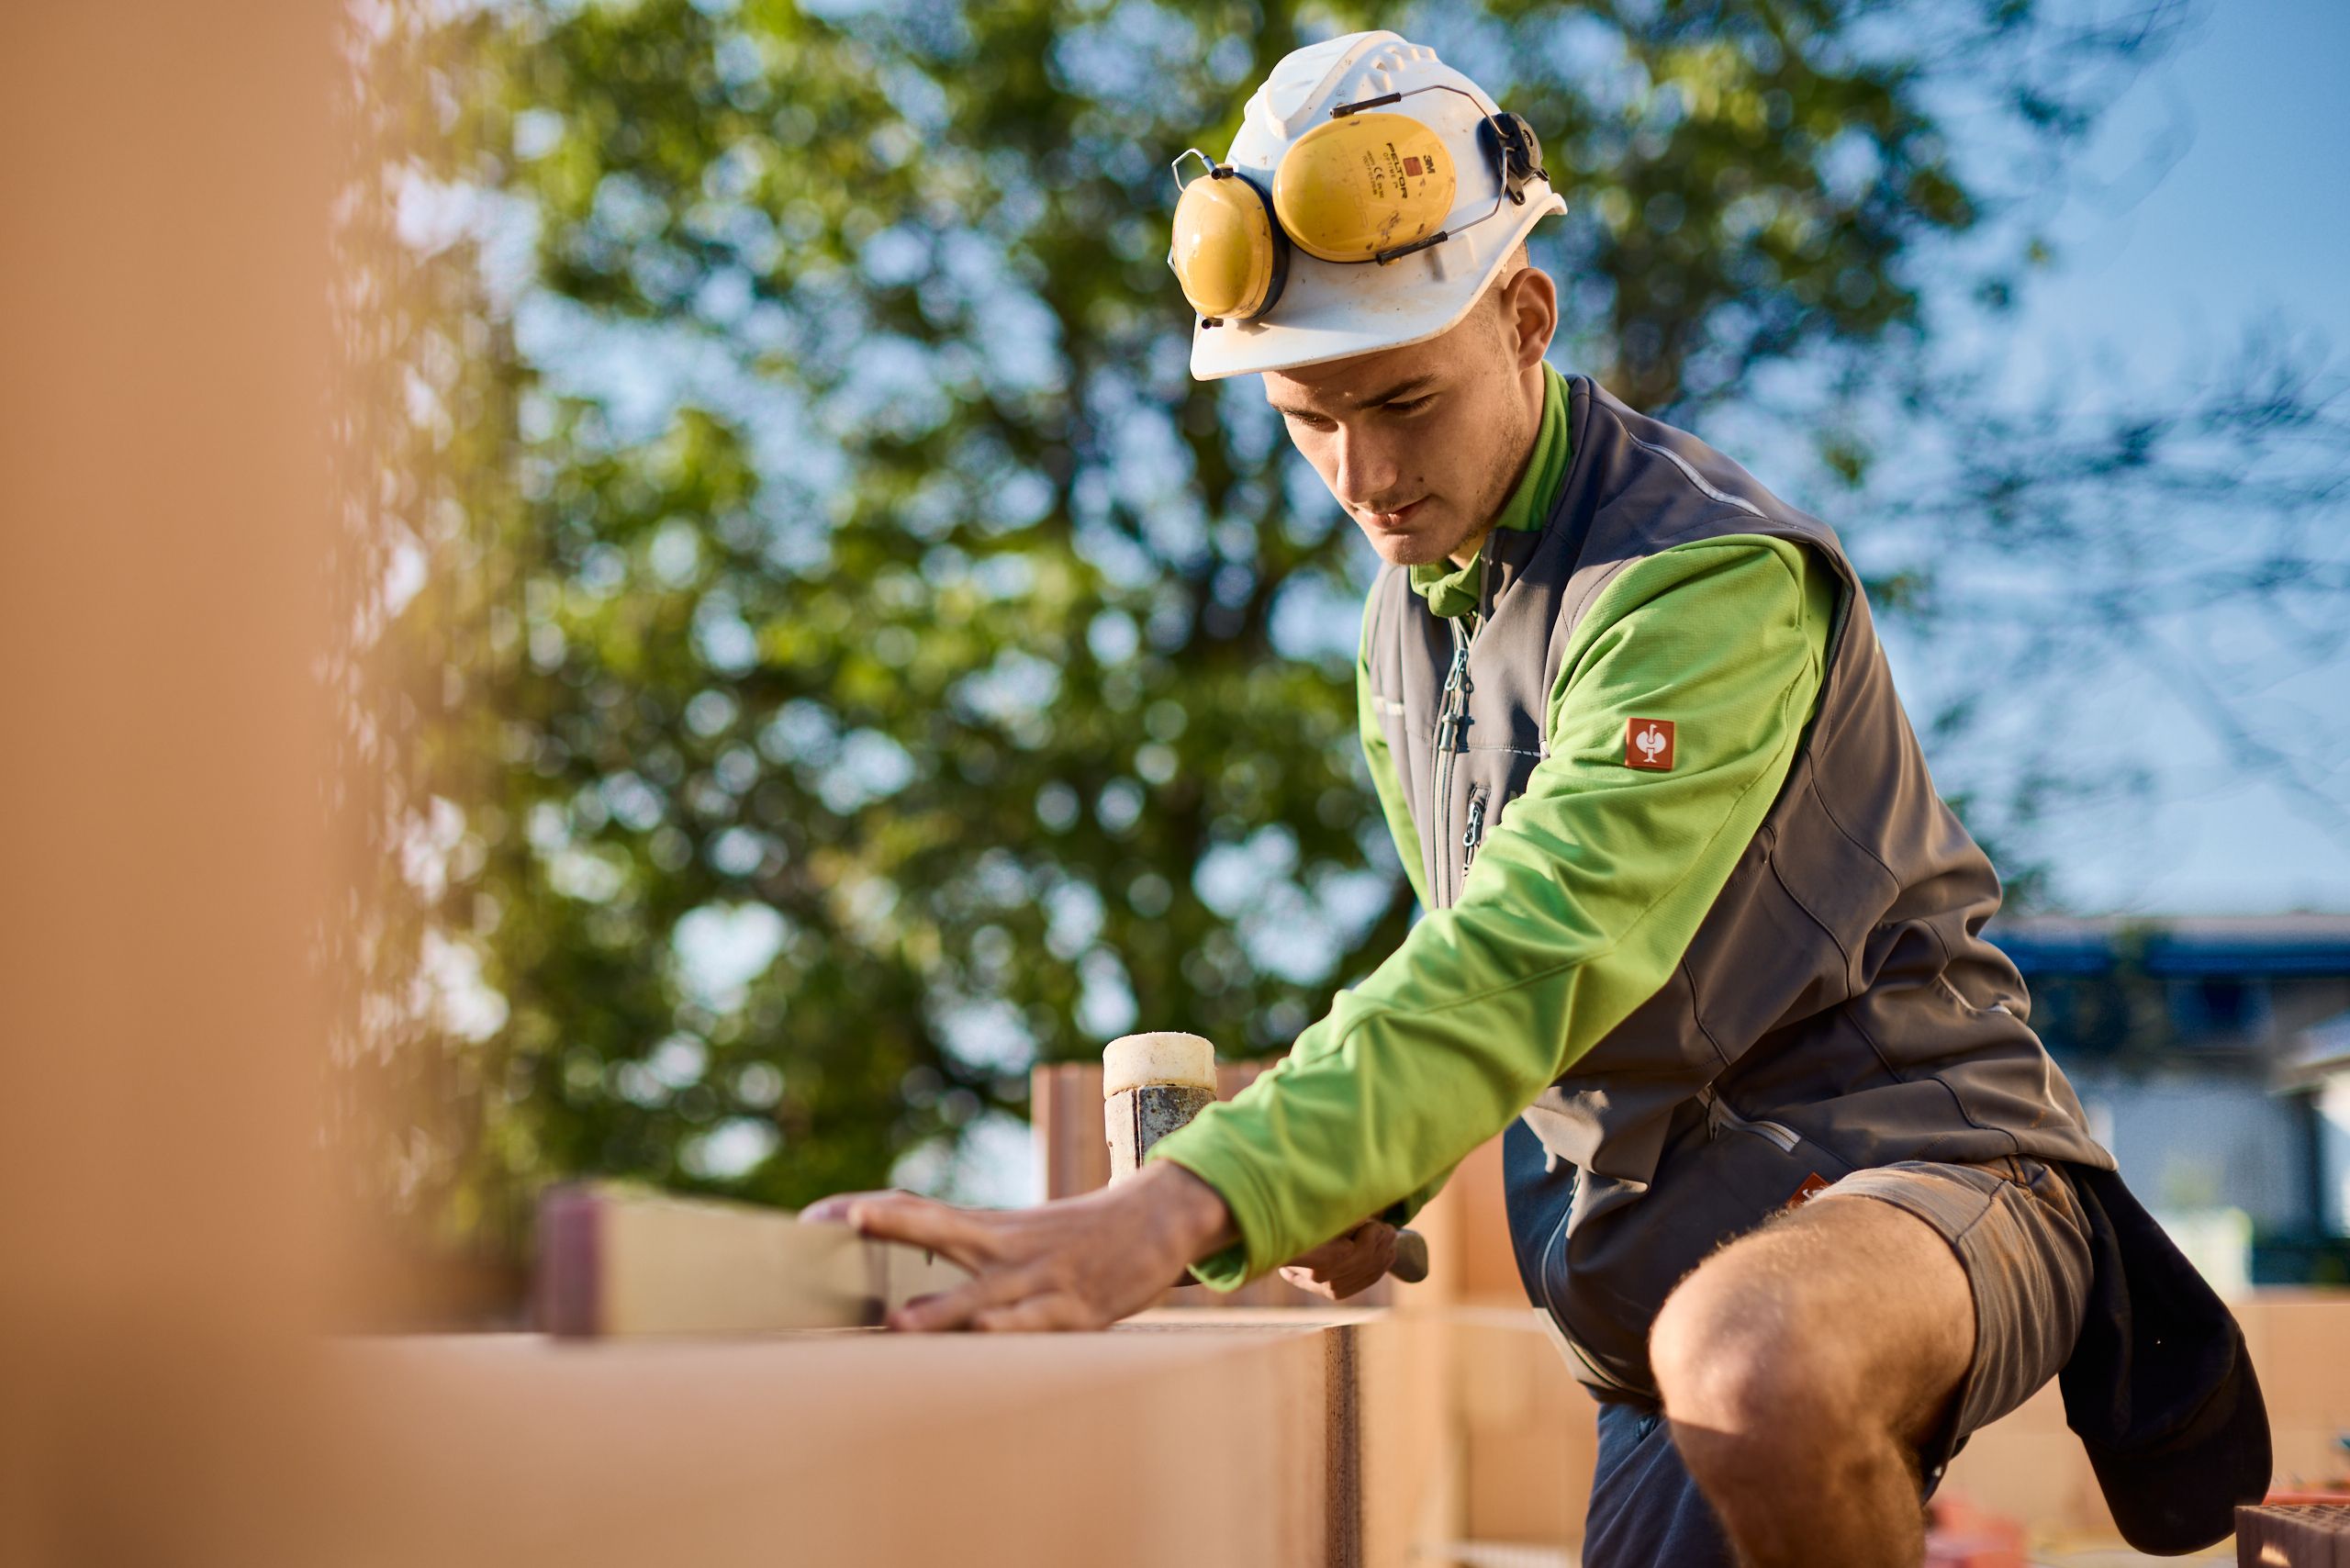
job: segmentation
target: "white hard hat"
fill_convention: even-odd
[[[1278,222],[1254,209],[1270,206],[1283,156],[1307,134],[1332,125],[1334,108],[1348,114],[1376,107],[1422,122],[1448,151],[1456,175],[1452,203],[1433,242],[1424,239],[1384,260],[1327,261],[1275,237],[1286,255],[1285,273],[1272,283],[1278,297],[1255,318],[1196,320],[1190,364],[1193,377],[1203,380],[1314,364],[1426,341],[1453,327],[1468,313],[1510,253],[1542,217],[1567,209],[1539,166],[1539,147],[1525,162],[1531,178],[1505,180],[1496,131],[1530,134],[1464,74],[1391,31],[1371,31],[1337,37],[1287,54],[1251,97],[1220,175],[1240,175],[1223,189],[1251,187],[1267,200],[1252,204],[1247,221],[1259,226]],[[1192,257],[1169,252],[1180,276]]]

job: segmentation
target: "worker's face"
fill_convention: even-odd
[[[1556,324],[1556,293],[1548,275],[1529,267],[1495,285],[1462,321],[1433,341],[1263,376],[1268,401],[1284,417],[1290,437],[1383,559],[1406,566],[1440,562],[1483,536],[1515,485],[1540,409],[1540,362]]]

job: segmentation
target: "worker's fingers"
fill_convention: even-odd
[[[1331,1242],[1299,1255],[1282,1267],[1285,1273],[1293,1270],[1315,1276],[1337,1268],[1344,1252],[1344,1242]]]
[[[1101,1313],[1068,1292],[1054,1291],[973,1314],[970,1326],[977,1330],[994,1332],[1037,1332],[1092,1329],[1104,1326]]]
[[[1300,1290],[1332,1300],[1339,1298],[1330,1283],[1318,1276],[1313,1269],[1292,1264],[1282,1268],[1280,1271],[1283,1279]]]
[[[1369,1273],[1360,1289],[1383,1277],[1392,1268],[1395,1260],[1401,1233],[1396,1227],[1379,1222],[1372,1222],[1365,1230],[1359,1241],[1355,1261]]]
[[[1000,1256],[1001,1216],[973,1212],[901,1192],[860,1195],[846,1205],[840,1216],[863,1235],[917,1246],[940,1254],[976,1273]]]
[[[1304,1287],[1315,1294],[1334,1301],[1342,1301],[1368,1288],[1381,1277],[1379,1273],[1359,1264],[1343,1269],[1326,1271],[1315,1276],[1313,1282]]]
[[[887,1327],[899,1332],[939,1332],[971,1327],[978,1314],[1028,1298],[1036,1293],[1041,1282],[1033,1268],[1011,1267],[979,1272],[969,1281],[951,1290],[912,1299],[889,1315]]]
[[[1397,1233],[1394,1227],[1371,1218],[1327,1242],[1295,1258],[1284,1269],[1304,1269],[1322,1282],[1357,1281],[1347,1294],[1363,1288],[1384,1273],[1393,1260]]]
[[[805,1222],[845,1223],[850,1207],[863,1201],[886,1195],[882,1191],[872,1191],[834,1194],[822,1199],[799,1212],[798,1217]]]
[[[1283,1276],[1299,1288],[1334,1301],[1342,1301],[1369,1288],[1387,1274],[1395,1256],[1398,1233],[1394,1227],[1374,1219],[1366,1221],[1343,1235],[1295,1259],[1281,1270]]]
[[[1367,1226],[1376,1222],[1366,1222],[1292,1259],[1286,1268],[1304,1269],[1324,1279],[1345,1266],[1360,1246],[1360,1239]]]

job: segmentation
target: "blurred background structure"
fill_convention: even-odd
[[[1996,854],[2015,914],[2350,912],[2350,716],[2344,704],[2350,409],[2323,328],[2343,323],[2316,254],[2347,237],[2291,196],[2339,177],[2337,136],[2196,162],[2205,129],[2342,110],[2285,102],[2228,60],[2254,31],[2292,36],[2314,101],[2350,30],[2322,6],[2199,10],[2188,4],[1524,6],[636,3],[359,7],[352,83],[376,146],[345,213],[388,234],[387,285],[413,305],[375,361],[394,410],[383,508],[358,521],[382,591],[368,624],[400,684],[359,704],[397,779],[372,829],[398,878],[369,949],[371,1048],[415,1108],[373,1165],[413,1243],[509,1295],[531,1195],[551,1177],[593,1171],[787,1204],[889,1180],[986,1202],[1030,1197],[1026,1074],[1136,1025],[1200,1031],[1233,1058],[1274,1052],[1396,942],[1413,910],[1356,758],[1349,675],[1371,554],[1286,442],[1252,381],[1195,386],[1182,365],[1188,323],[1163,262],[1172,152],[1225,142],[1253,82],[1300,40],[1378,25],[1434,44],[1534,122],[1572,212],[1533,243],[1566,301],[1556,362],[1711,440],[1837,525],[1865,568],[1940,784]],[[2195,233],[2224,218],[2237,250],[2130,252],[2178,180]],[[2258,1206],[2263,1231],[2321,1241],[2319,1207]],[[2137,1077],[2168,1070],[2151,1037],[2093,1062]]]
[[[2264,916],[2205,916],[2162,921],[2044,916],[2000,921],[1998,936],[2023,970],[2034,1000],[2033,1022],[2081,1094],[2098,1137],[2117,1155],[2135,1189],[2223,1291],[2255,1283],[2350,1283],[2350,914],[2307,913]]]

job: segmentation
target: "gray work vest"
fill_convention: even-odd
[[[1619,570],[1669,547],[1733,533],[1800,541],[1833,567],[1840,591],[1818,703],[1780,791],[1670,979],[1523,1113],[1548,1158],[1512,1173],[1512,1226],[1529,1292],[1555,1316],[1595,1385],[1648,1393],[1647,1327],[1670,1287],[1718,1243],[1852,1170],[1904,1160],[1986,1161],[2014,1155],[2113,1167],[2092,1138],[2077,1097],[2027,1023],[2028,996],[2015,965],[1978,934],[2002,896],[1990,861],[1939,796],[1896,693],[1862,586],[1833,530],[1773,496],[1742,469],[1690,435],[1635,412],[1585,377],[1568,378],[1572,463],[1541,529],[1492,534],[1476,632],[1429,612],[1399,567],[1385,567],[1372,589],[1367,637],[1372,696],[1417,829],[1431,902],[1454,902],[1479,843],[1501,823],[1543,755],[1549,700],[1577,623]]]

